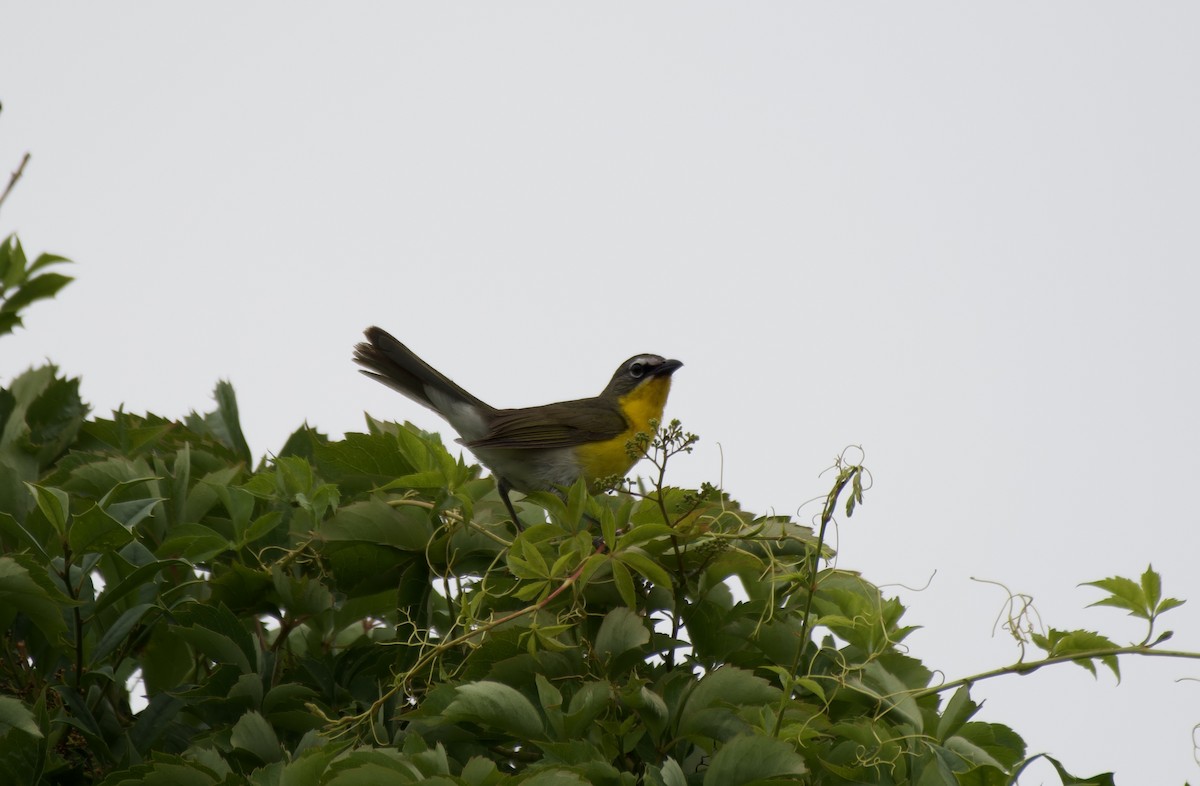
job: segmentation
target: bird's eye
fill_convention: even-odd
[[[644,375],[645,368],[644,364],[639,361],[631,364],[629,370],[630,375],[634,378],[640,378]]]

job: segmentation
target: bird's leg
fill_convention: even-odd
[[[523,531],[524,527],[515,510],[509,496],[509,492],[511,488],[507,481],[501,478],[497,478],[497,488],[499,495],[504,503],[509,514],[518,532]]]

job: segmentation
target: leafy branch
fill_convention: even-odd
[[[1120,680],[1119,657],[1130,655],[1187,659],[1200,659],[1200,652],[1157,649],[1158,645],[1172,638],[1173,631],[1165,631],[1154,638],[1154,626],[1162,614],[1183,605],[1184,601],[1176,598],[1162,598],[1161,576],[1149,565],[1138,581],[1118,576],[1085,583],[1080,586],[1091,586],[1106,591],[1107,595],[1089,606],[1105,606],[1124,609],[1132,616],[1145,620],[1147,624],[1146,635],[1138,644],[1119,645],[1096,632],[1084,630],[1067,631],[1053,628],[1041,633],[1024,626],[1010,616],[1007,628],[1021,644],[1032,643],[1045,652],[1045,657],[1030,661],[1021,660],[1013,664],[989,670],[913,692],[914,699],[932,695],[997,677],[1014,674],[1025,675],[1046,667],[1063,663],[1074,663],[1096,675],[1096,662],[1108,667]],[[1020,616],[1030,614],[1030,598],[1023,596]]]

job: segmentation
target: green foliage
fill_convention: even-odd
[[[519,503],[525,530],[514,531],[491,479],[447,451],[439,437],[408,426],[368,420],[366,432],[335,441],[304,425],[273,458],[253,467],[230,384],[218,383],[215,410],[176,421],[150,414],[88,419],[78,384],[49,365],[17,376],[0,396],[0,782],[138,784],[578,784],[712,786],[775,784],[1009,784],[1034,759],[1013,729],[978,720],[973,683],[1063,662],[1118,671],[1118,655],[1150,653],[1192,657],[1153,649],[1171,634],[1151,638],[1160,615],[1183,602],[1162,596],[1160,576],[1149,568],[1138,582],[1116,576],[1089,584],[1108,593],[1100,602],[1148,621],[1146,640],[1124,647],[1089,631],[1028,631],[1021,636],[1046,656],[934,686],[930,669],[904,652],[903,607],[860,575],[827,566],[826,530],[839,510],[850,516],[862,503],[869,476],[861,465],[840,460],[815,528],[778,516],[755,516],[710,485],[692,491],[664,485],[668,461],[697,442],[675,422],[632,440],[628,448],[654,466],[652,481],[594,495],[581,483],[558,494],[532,494]],[[1111,775],[1079,780],[1047,756],[1065,783],[1111,783]]]
[[[22,324],[21,311],[35,301],[51,298],[73,279],[68,276],[44,270],[50,265],[69,262],[66,258],[51,254],[41,254],[30,264],[19,241],[14,234],[0,242],[0,336],[11,332]]]

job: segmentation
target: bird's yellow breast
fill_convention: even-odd
[[[629,393],[618,399],[618,404],[629,425],[625,431],[610,440],[582,445],[576,451],[584,477],[590,482],[610,476],[626,474],[637,461],[627,453],[626,444],[639,432],[652,433],[650,419],[661,420],[671,384],[669,375],[648,380]]]

